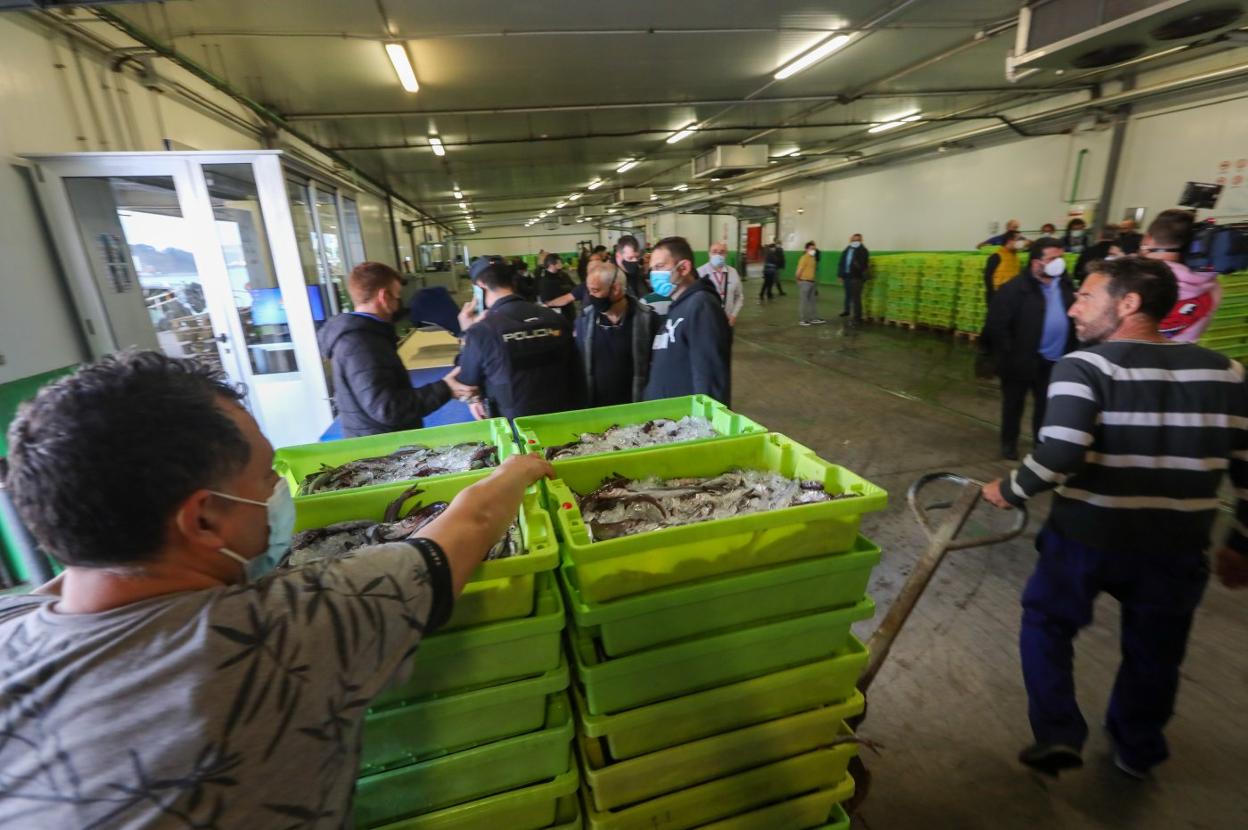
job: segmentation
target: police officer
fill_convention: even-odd
[[[477,418],[496,417],[512,418],[582,408],[585,402],[584,381],[570,327],[559,312],[523,300],[516,294],[514,270],[504,262],[477,261],[470,270],[478,312],[469,314],[460,357],[460,383],[479,387],[482,399],[469,405]]]

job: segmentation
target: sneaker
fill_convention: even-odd
[[[1056,777],[1062,770],[1082,768],[1083,762],[1080,751],[1067,745],[1057,744],[1036,743],[1021,751],[1018,757],[1020,762],[1044,774]]]
[[[814,322],[810,321],[800,321],[799,325],[804,327],[808,327],[814,325]]]
[[[1125,761],[1120,752],[1115,752],[1114,761],[1115,767],[1125,775],[1137,781],[1146,781],[1150,776],[1147,770],[1142,770],[1132,766]]]
[[[814,318],[810,323],[817,325],[821,324],[825,324],[828,322],[821,318]]]

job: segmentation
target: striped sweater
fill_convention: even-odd
[[[1228,545],[1248,555],[1248,397],[1243,366],[1225,356],[1194,345],[1119,340],[1070,353],[1054,366],[1039,444],[1001,488],[1004,498],[1016,506],[1047,489],[1056,489],[1049,524],[1062,535],[1100,550],[1205,550],[1219,503],[1217,493],[1224,471],[1229,471],[1237,498],[1236,521]]]

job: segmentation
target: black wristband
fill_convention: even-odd
[[[431,581],[431,609],[425,626],[424,637],[432,634],[447,622],[453,611],[454,604],[453,585],[449,561],[440,546],[431,539],[419,537],[407,540],[421,556],[425,563],[427,572]]]

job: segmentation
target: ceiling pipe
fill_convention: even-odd
[[[1009,128],[1004,125],[973,130],[956,136],[949,136],[872,155],[850,161],[816,162],[794,166],[790,172],[777,175],[765,171],[743,177],[753,180],[746,187],[728,185],[729,191],[735,196],[774,189],[785,183],[798,179],[824,178],[852,168],[900,159],[929,152],[943,144],[971,141],[994,136]],[[1188,90],[1248,78],[1248,62],[1158,83],[1147,87],[1124,91],[1014,119],[1014,123],[1020,126],[1050,120],[1064,120],[1092,111],[1113,109],[1120,106]],[[669,207],[677,210],[681,204],[674,204]],[[655,211],[645,210],[641,215],[647,215]],[[689,204],[698,200],[693,198],[684,203]]]
[[[285,131],[295,138],[329,157],[390,198],[402,198],[389,187],[354,165],[348,160],[291,126],[282,115],[235,89],[229,84],[174,49],[162,43],[119,16],[104,8],[92,8],[92,13],[99,19],[110,24],[121,33],[149,49],[158,56],[169,60],[187,72],[248,109],[265,121]],[[417,212],[449,231],[450,228],[409,200],[403,199]]]
[[[747,99],[703,99],[699,100],[582,104],[428,110],[397,110],[289,113],[284,115],[285,120],[292,122],[407,117],[440,117],[524,114],[694,107],[701,106],[749,106],[798,103],[839,103],[845,96],[809,95]],[[1049,95],[1066,93],[1091,88],[1093,84],[1081,84],[1044,87],[1007,87],[936,89],[863,93],[856,98],[866,100],[879,100],[914,97],[956,97],[972,95],[1020,94],[1025,95]]]

